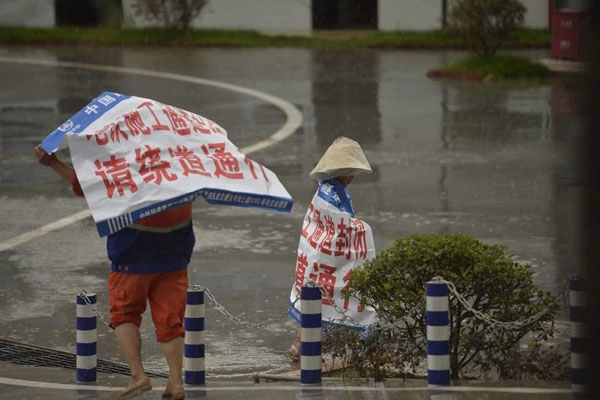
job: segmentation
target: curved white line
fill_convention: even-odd
[[[4,62],[37,65],[93,70],[127,74],[153,77],[174,80],[215,87],[236,92],[257,98],[276,106],[282,110],[286,116],[286,122],[281,128],[272,134],[266,139],[254,144],[241,149],[244,153],[249,154],[268,147],[289,137],[301,126],[302,120],[302,113],[292,104],[287,101],[275,96],[256,90],[224,82],[173,73],[141,69],[93,64],[50,60],[16,58],[14,57],[4,57],[0,56],[0,62]]]
[[[91,212],[88,208],[87,210],[83,210],[72,215],[48,224],[0,243],[0,252],[7,250],[34,239],[56,230],[63,228],[73,223],[91,216]]]
[[[418,392],[429,391],[432,396],[452,392],[512,393],[517,394],[554,394],[573,393],[573,389],[565,388],[509,387],[490,387],[456,386],[440,387],[433,389],[425,386],[417,387],[394,387],[372,386],[340,386],[341,380],[339,383],[318,385],[308,387],[304,386],[300,387],[296,384],[287,386],[274,385],[230,386],[207,387],[203,386],[186,386],[186,391],[204,391],[208,392],[225,391],[233,391],[237,392],[241,390],[248,391],[329,391],[352,392]],[[123,389],[107,386],[97,386],[78,384],[69,384],[53,383],[0,377],[0,384],[16,386],[21,386],[47,389],[93,391],[119,391]],[[154,387],[152,391],[163,391],[165,387]]]
[[[179,74],[133,68],[100,65],[94,64],[48,60],[7,57],[0,57],[0,62],[83,69],[146,76],[180,81],[215,87],[251,96],[272,104],[281,109],[286,117],[286,121],[282,127],[267,138],[249,146],[240,149],[243,153],[248,154],[267,148],[291,136],[301,125],[303,117],[301,112],[292,104],[287,101],[260,91],[231,84],[224,82],[200,78]],[[0,253],[55,230],[62,228],[87,217],[92,214],[88,209],[75,214],[0,243]]]

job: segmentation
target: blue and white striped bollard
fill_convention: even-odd
[[[449,322],[449,302],[448,298],[449,292],[448,285],[440,281],[431,281],[426,284],[426,309],[427,331],[427,352],[428,386],[445,386],[450,385],[450,369],[449,346],[450,331]]]
[[[197,286],[193,286],[188,289],[184,323],[185,330],[184,347],[184,381],[186,385],[205,385],[205,339],[204,335],[205,321],[204,289]]]
[[[95,382],[97,378],[97,314],[91,306],[95,306],[97,301],[96,294],[83,292],[77,296],[76,303],[76,378],[78,382]]]
[[[321,329],[322,307],[322,296],[320,288],[315,282],[310,281],[301,288],[301,357],[300,363],[302,384],[321,384]]]
[[[585,343],[588,339],[587,322],[586,318],[588,305],[585,298],[586,296],[584,281],[579,279],[572,279],[569,283],[570,328],[571,371],[572,385],[572,389],[577,392],[583,392],[585,383],[584,377],[587,366],[587,359]]]

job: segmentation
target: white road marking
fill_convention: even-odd
[[[5,241],[0,243],[0,252],[8,250],[22,244],[56,230],[63,228],[88,217],[91,216],[91,212],[89,210],[83,210],[69,216],[53,222]]]
[[[141,69],[83,63],[9,57],[0,57],[1,62],[69,68],[84,69],[145,76],[174,80],[215,87],[251,96],[272,104],[281,109],[286,117],[286,121],[282,127],[265,139],[241,149],[242,152],[248,155],[255,152],[269,147],[291,136],[301,125],[303,117],[301,112],[292,104],[287,101],[272,95],[256,90],[224,82],[173,73]],[[75,214],[0,243],[0,253],[55,230],[60,229],[91,215],[88,209]]]

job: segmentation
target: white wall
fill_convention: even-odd
[[[379,30],[389,31],[400,30],[428,30],[439,29],[441,26],[442,0],[378,0],[378,26]]]
[[[310,0],[210,0],[202,11],[201,15],[192,23],[192,27],[202,29],[215,29],[252,30],[272,32],[288,32],[293,33],[310,31],[312,23]],[[126,25],[139,27],[152,25],[145,21],[132,15],[131,6],[135,0],[123,0],[124,13]]]
[[[549,28],[549,9],[548,0],[520,0],[523,5],[527,8],[527,12],[525,18],[524,26],[531,28]]]
[[[199,18],[193,22],[192,27],[202,29],[245,29],[279,33],[303,33],[312,30],[311,0],[210,0]],[[378,0],[378,26],[380,30],[426,30],[437,29],[441,27],[442,0]],[[55,27],[54,0],[0,0],[0,26]],[[548,28],[548,0],[521,0],[528,10],[525,20],[525,26],[536,28]],[[123,0],[125,26],[145,27],[153,24],[138,17],[134,17],[131,8],[134,0]],[[585,0],[569,0],[571,8],[584,7]],[[447,0],[449,8],[456,0]]]
[[[15,26],[38,27],[46,28],[55,26],[55,19],[54,0],[0,0],[0,26]]]
[[[378,26],[380,30],[388,31],[399,30],[429,30],[441,28],[442,6],[442,0],[378,0],[379,13],[378,20]],[[528,9],[525,18],[524,26],[531,28],[548,28],[548,0],[521,0],[522,4]],[[449,10],[454,5],[455,0],[447,0],[447,6]],[[573,1],[585,1],[583,0],[570,0]]]

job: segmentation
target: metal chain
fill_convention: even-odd
[[[453,283],[438,276],[431,280],[447,284],[450,291],[461,304],[478,319],[487,322],[492,328],[497,327],[505,329],[521,329],[540,320],[543,317],[548,314],[549,310],[545,310],[524,320],[507,322],[497,320],[486,314],[473,308],[467,299],[460,294]],[[332,321],[342,324],[347,321],[353,326],[372,331],[376,331],[387,330],[401,327],[401,323],[383,323],[379,322],[369,325],[363,325],[347,314],[348,310],[344,309],[338,305],[323,286],[311,281],[320,288],[322,295],[326,300],[341,317],[340,319]],[[196,285],[191,287],[192,290],[204,290],[207,297],[214,305],[216,309],[237,325],[242,325],[249,328],[266,328],[261,325],[245,321],[233,315],[223,306],[219,303],[214,295],[208,288]],[[92,304],[84,289],[79,295],[90,308],[106,326],[110,327],[110,325],[104,317]],[[288,312],[295,307],[296,303],[300,300],[300,295],[298,294],[288,308]],[[425,296],[422,300],[415,308],[424,307]]]
[[[461,304],[478,319],[482,320],[488,323],[492,328],[496,327],[511,330],[515,330],[522,329],[527,326],[536,322],[549,313],[549,310],[545,310],[522,321],[514,321],[506,322],[497,320],[486,314],[473,308],[466,298],[463,297],[458,291],[453,283],[444,279],[444,278],[437,276],[432,279],[432,281],[446,283],[450,291]]]
[[[363,329],[373,332],[376,331],[382,331],[404,327],[404,324],[400,323],[394,323],[378,321],[370,325],[366,325],[362,324],[347,314],[348,310],[341,307],[336,303],[335,299],[330,296],[324,286],[314,283],[320,288],[322,295],[338,314],[342,316],[340,319],[330,321],[333,322],[343,324],[343,322],[348,321],[354,326]],[[413,309],[424,308],[425,304],[425,300],[424,297]],[[300,294],[297,294],[296,298],[290,307],[290,310],[300,298]],[[309,283],[314,282],[312,279]]]
[[[338,314],[343,316],[338,320],[333,320],[333,322],[337,321],[341,324],[346,321],[348,321],[354,326],[366,329],[370,327],[360,323],[351,317],[347,315],[347,309],[343,309],[336,303],[334,298],[332,298],[322,285],[318,285],[322,294],[322,295]]]
[[[236,324],[245,326],[249,328],[265,328],[265,327],[246,321],[244,321],[237,317],[233,315],[222,306],[216,299],[214,295],[208,288],[204,287],[204,288],[198,285],[190,286],[190,290],[198,291],[203,290],[210,301],[214,304],[216,309],[224,315],[228,317],[232,322]],[[93,306],[87,294],[87,290],[82,290],[79,295],[83,299],[85,303],[97,316],[108,328],[110,325],[101,313],[95,308]],[[288,313],[284,313],[285,316]]]
[[[86,290],[82,290],[79,295],[84,301],[85,303],[97,316],[107,327],[110,327],[110,325],[104,317],[97,309],[93,307],[91,302],[88,296],[87,297],[87,292]]]
[[[488,323],[492,328],[496,327],[509,330],[523,329],[525,327],[538,321],[550,312],[545,310],[524,320],[507,322],[497,320],[486,314],[473,308],[466,298],[460,294],[453,283],[440,277],[436,277],[431,280],[448,284],[450,291],[461,304],[478,319],[482,320]],[[347,310],[341,308],[329,294],[323,286],[319,285],[322,294],[329,303],[334,309],[338,313],[343,316],[338,320],[341,324],[345,321],[350,321],[352,325],[365,329],[376,331],[387,330],[402,327],[401,323],[378,323],[371,325],[362,325],[351,317],[347,315]],[[414,308],[424,308],[425,304],[425,295],[423,298]],[[298,301],[299,295],[294,302]]]
[[[222,306],[216,299],[212,292],[208,288],[204,287],[204,291],[207,297],[214,305],[217,310],[230,319],[233,323],[245,326],[249,328],[260,328],[261,326],[250,322],[244,321],[237,317],[233,315]]]

